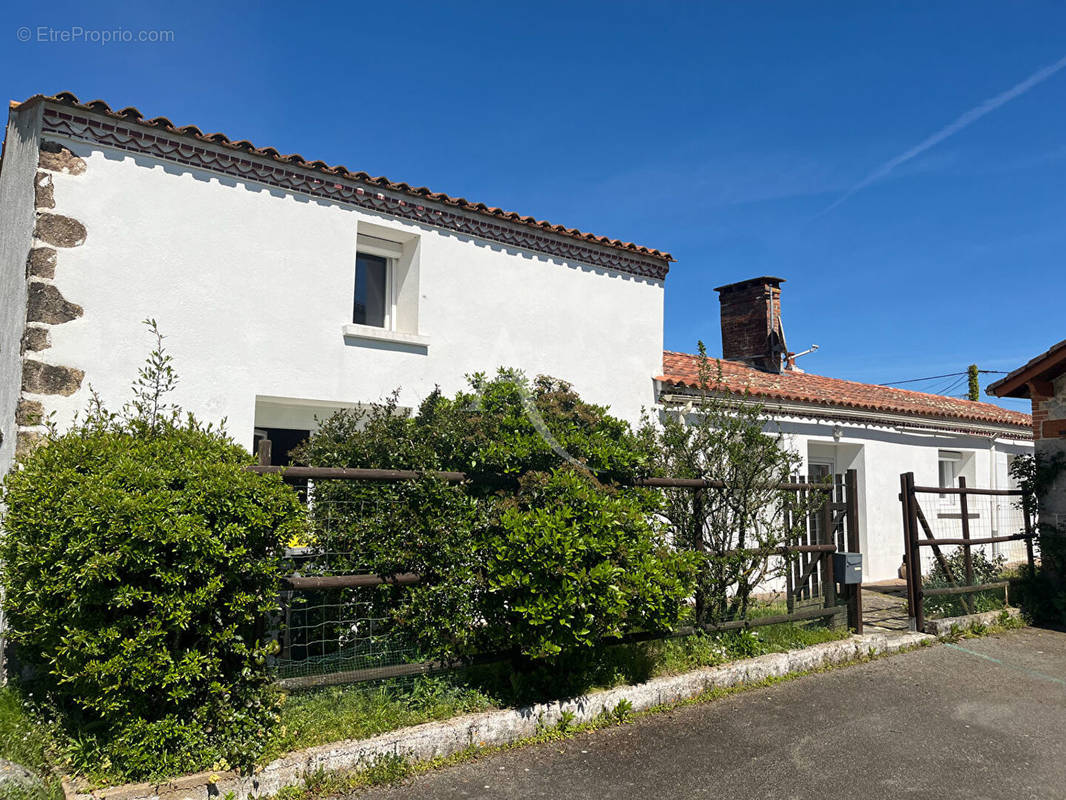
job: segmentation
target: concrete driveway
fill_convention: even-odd
[[[1026,628],[994,637],[936,646],[644,718],[634,723],[583,735],[562,742],[525,747],[419,777],[404,784],[359,793],[361,800],[444,798],[532,798],[638,800],[678,798],[758,798],[864,798],[1066,798],[1066,633]]]

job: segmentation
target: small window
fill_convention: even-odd
[[[938,455],[939,471],[939,484],[940,488],[957,488],[962,460],[962,453],[955,451],[940,450]],[[939,496],[943,499],[947,499],[949,496],[943,494]]]
[[[357,257],[353,317],[353,323],[370,326],[385,328],[389,326],[389,261],[385,257],[359,252]]]

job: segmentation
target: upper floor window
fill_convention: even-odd
[[[419,277],[421,240],[419,235],[359,221],[355,249],[355,266],[351,321],[341,325],[346,345],[425,353],[429,345],[429,338],[419,332],[419,308],[421,293]]]
[[[391,305],[390,290],[391,286],[389,260],[382,256],[361,252],[357,252],[353,316],[352,323],[384,328],[390,328]]]

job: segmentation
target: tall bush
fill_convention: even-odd
[[[367,409],[340,412],[324,423],[301,452],[302,462],[318,466],[381,467],[463,471],[483,478],[460,486],[430,479],[391,485],[371,485],[337,481],[318,481],[313,492],[321,548],[352,554],[348,567],[384,575],[412,571],[424,577],[416,587],[386,588],[380,593],[397,628],[426,654],[459,659],[488,651],[509,650],[517,663],[594,648],[606,638],[635,628],[664,629],[677,622],[690,587],[691,567],[685,557],[672,552],[655,521],[656,494],[619,487],[615,484],[639,473],[645,463],[627,423],[582,400],[567,383],[542,376],[531,383],[517,372],[501,370],[496,376],[472,375],[469,389],[450,397],[434,391],[412,415],[397,408],[395,398]]]
[[[1058,484],[1066,470],[1066,455],[1059,453],[1049,454],[1039,453],[1017,457],[1010,465],[1010,473],[1023,491],[1020,503],[1033,520],[1037,520],[1035,545],[1039,552],[1039,564],[1034,573],[1024,567],[1021,579],[1012,586],[1012,600],[1020,604],[1029,617],[1039,622],[1047,622],[1061,626],[1066,625],[1066,524],[1040,517],[1040,500]]]
[[[790,563],[787,558],[767,554],[784,545],[795,544],[811,516],[826,500],[824,493],[799,494],[778,485],[793,480],[802,462],[799,456],[784,446],[781,436],[768,432],[762,407],[754,402],[730,403],[714,390],[722,382],[720,368],[715,367],[700,341],[697,394],[690,414],[665,413],[658,419],[646,419],[640,431],[650,468],[657,475],[721,481],[722,488],[665,490],[661,512],[667,523],[673,544],[698,558],[699,570],[694,597],[695,619],[700,624],[746,616],[755,591],[783,576]]]
[[[119,414],[110,414],[96,401],[85,419],[63,434],[54,432],[5,479],[3,531],[0,552],[9,634],[28,680],[48,697],[67,727],[82,741],[75,753],[87,769],[116,772],[128,778],[179,772],[223,762],[236,766],[251,764],[276,713],[265,663],[272,648],[264,627],[265,616],[275,608],[281,542],[300,517],[296,494],[278,480],[247,473],[250,455],[219,431],[164,403],[164,395],[177,381],[159,336],[156,349],[137,383],[133,401]]]

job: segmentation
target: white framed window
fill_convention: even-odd
[[[357,245],[352,324],[374,327],[389,331],[396,330],[396,298],[397,264],[403,253],[403,244],[372,235],[359,234]]]
[[[343,323],[342,330],[346,343],[354,346],[397,347],[426,352],[430,340],[419,332],[419,236],[360,221],[357,234],[350,322]]]
[[[940,450],[938,454],[939,480],[938,484],[940,488],[956,488],[958,484],[958,478],[961,473],[963,455],[960,451]],[[941,494],[940,499],[949,502],[957,501],[957,495]]]

